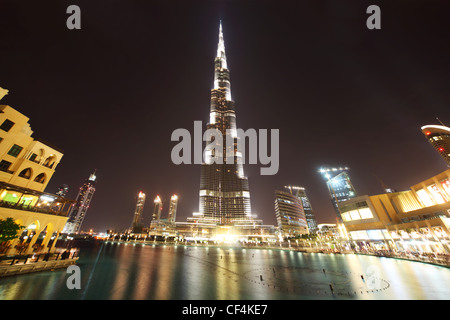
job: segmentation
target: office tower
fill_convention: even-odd
[[[174,194],[171,198],[169,207],[168,220],[169,223],[175,223],[176,218],[176,214],[178,201],[178,196]]]
[[[443,125],[426,125],[421,128],[422,132],[430,143],[436,150],[444,160],[447,164],[447,166],[450,166],[450,128]]]
[[[206,129],[215,129],[221,132],[223,139],[222,143],[223,149],[219,154],[205,153],[205,160],[201,167],[201,173],[199,197],[199,212],[197,216],[200,220],[223,226],[246,224],[252,219],[249,187],[247,177],[244,176],[243,166],[241,162],[241,155],[237,153],[237,139],[235,106],[231,96],[230,74],[227,65],[222,27],[220,22],[217,56],[214,61],[215,70],[214,75],[214,87],[211,91],[210,120]],[[234,143],[233,147],[227,150],[226,145],[227,135]],[[232,163],[226,163],[225,158],[233,152],[234,155]],[[223,158],[223,164],[212,163],[215,157]]]
[[[304,187],[296,186],[286,186],[285,188],[289,189],[290,193],[294,195],[300,199],[302,204],[303,209],[306,219],[308,227],[309,232],[316,232],[317,230],[317,222],[310,202],[308,197],[307,196],[306,191]]]
[[[275,193],[275,212],[278,225],[280,232],[283,237],[295,237],[299,235],[308,233],[308,229],[305,214],[303,208],[301,199],[295,195],[291,192],[287,192],[276,190]]]
[[[162,205],[162,201],[158,194],[154,200],[154,210],[152,216],[152,222],[155,221],[159,221],[161,218]]]
[[[56,196],[57,195],[64,198],[65,197],[67,196],[69,190],[69,186],[66,184],[64,184],[59,187],[58,186],[58,191],[56,192]]]
[[[338,203],[348,200],[357,196],[356,192],[352,184],[349,176],[347,172],[350,169],[347,167],[341,167],[339,168],[321,168],[319,171],[327,181],[326,183],[336,215],[338,222],[342,223],[342,220],[338,206]]]
[[[65,226],[62,233],[72,234],[80,232],[81,226],[84,219],[89,208],[93,195],[95,191],[96,179],[95,171],[85,182],[80,188],[79,192],[76,198],[76,202],[69,212],[69,216]]]
[[[142,223],[142,215],[145,203],[146,195],[141,191],[140,191],[137,198],[136,206],[134,214],[131,228],[132,232],[139,232],[141,231],[143,226]]]

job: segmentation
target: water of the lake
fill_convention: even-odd
[[[403,299],[439,300],[450,298],[450,269],[418,262],[351,254],[335,254],[305,253],[283,250],[249,249],[225,247],[202,247],[103,242],[86,242],[81,249],[78,264],[81,274],[81,289],[68,289],[66,282],[70,275],[64,269],[0,278],[0,300],[57,299],[145,300],[239,300],[344,299]]]

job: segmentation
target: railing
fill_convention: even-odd
[[[0,207],[26,211],[41,213],[54,215],[59,216],[67,216],[68,212],[56,211],[50,208],[42,208],[40,207],[21,204],[16,204],[9,202],[0,200]]]
[[[75,263],[78,259],[78,249],[66,250],[62,252],[54,253],[46,253],[25,255],[5,256],[0,256],[0,277],[46,270],[52,270],[55,268],[63,268]]]

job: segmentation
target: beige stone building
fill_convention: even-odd
[[[33,250],[46,249],[50,241],[56,239],[66,223],[68,211],[73,201],[48,193],[44,191],[63,155],[62,151],[41,140],[32,138],[33,132],[28,122],[29,118],[9,106],[0,105],[0,219],[11,217],[18,223],[26,228],[21,231],[21,237],[7,244],[8,254],[14,254],[18,250],[30,254]],[[56,241],[52,241],[52,246],[47,250],[53,250]],[[35,245],[39,237],[41,239],[39,246]]]

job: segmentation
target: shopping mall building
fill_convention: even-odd
[[[339,204],[340,213],[347,232],[347,236],[353,246],[361,247],[368,246],[377,249],[404,251],[444,253],[450,254],[450,168],[428,179],[418,183],[406,191],[369,196],[360,196]]]

